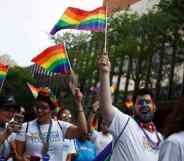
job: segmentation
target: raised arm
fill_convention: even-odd
[[[111,123],[112,120],[114,115],[114,111],[112,105],[112,100],[110,88],[110,79],[109,81],[111,66],[108,56],[109,55],[101,55],[98,62],[100,73],[100,99],[99,97],[100,103],[100,109],[104,120],[107,121],[108,124]]]
[[[66,137],[67,138],[74,138],[78,137],[82,134],[87,134],[88,132],[87,122],[86,119],[84,111],[82,104],[82,100],[83,96],[79,89],[77,87],[75,90],[75,101],[77,106],[78,118],[78,126],[74,126],[74,125],[68,128],[70,129],[67,130]]]

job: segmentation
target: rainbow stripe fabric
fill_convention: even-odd
[[[65,54],[65,49],[64,44],[58,44],[60,45],[55,45],[50,47],[46,49],[41,53],[39,55],[32,59],[32,63],[33,62],[50,71],[56,73],[65,74],[69,74],[71,73],[71,69],[69,60],[67,54],[66,52]]]
[[[37,98],[38,96],[38,94],[40,90],[40,88],[34,86],[29,83],[27,83],[27,85],[32,93],[34,98]]]
[[[63,15],[56,24],[51,31],[50,34],[53,35],[58,31],[62,29],[73,29],[84,30],[88,30],[98,32],[102,32],[105,30],[106,18],[106,8],[104,7],[100,7],[95,9],[91,11],[88,11],[76,8],[70,7],[68,7],[65,11]]]
[[[2,84],[5,79],[8,72],[8,65],[0,64],[0,82],[1,86]]]

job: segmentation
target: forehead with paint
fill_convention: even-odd
[[[138,102],[139,99],[140,101],[139,103],[143,103],[145,102],[141,102],[141,100],[145,100],[146,99],[149,104],[149,101],[150,99],[153,104],[155,102],[153,101],[154,99],[153,93],[151,92],[152,91],[146,88],[142,88],[144,89],[140,89],[134,93],[132,101],[133,101],[134,105]]]
[[[148,106],[149,107],[151,112],[155,112],[156,108],[155,110],[156,107],[154,102],[152,98],[149,94],[144,94],[146,95],[138,96],[136,98],[135,105],[134,105],[136,109],[136,110],[140,110],[140,108],[142,108],[146,106]]]
[[[156,111],[156,107],[154,102],[153,100],[153,96],[151,92],[145,89],[143,89],[139,90],[136,94],[135,96],[134,94],[134,98],[133,102],[134,100],[135,113],[134,113],[136,118],[140,121],[143,122],[149,122],[153,120],[155,111]]]

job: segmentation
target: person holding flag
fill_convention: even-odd
[[[20,133],[17,135],[16,140],[17,154],[18,152],[17,160],[23,161],[34,160],[41,160],[60,161],[62,157],[63,139],[70,139],[78,137],[83,134],[84,136],[88,132],[86,119],[85,116],[82,104],[82,94],[77,87],[75,90],[75,101],[77,106],[78,116],[78,127],[72,124],[64,121],[59,121],[52,119],[51,114],[52,111],[55,107],[49,96],[49,94],[41,91],[39,91],[38,96],[36,100],[34,108],[37,115],[37,118],[34,120],[23,124],[23,127]]]
[[[100,56],[98,61],[100,73],[100,108],[104,119],[109,126],[109,130],[112,134],[114,139],[113,141],[113,145],[111,161],[121,161],[119,160],[128,161],[157,161],[160,147],[162,141],[162,137],[160,133],[156,129],[154,122],[153,123],[154,114],[156,110],[156,106],[154,102],[152,93],[146,89],[141,89],[134,94],[133,102],[135,110],[134,113],[134,118],[125,114],[121,112],[115,107],[112,104],[112,100],[111,96],[109,79],[111,66],[108,55],[104,54]]]

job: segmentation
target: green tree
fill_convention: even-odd
[[[8,72],[7,77],[5,81],[1,92],[4,93],[9,94],[13,94],[15,97],[17,102],[23,106],[27,107],[31,107],[30,106],[34,99],[33,98],[32,94],[28,88],[26,84],[27,82],[32,83],[34,84],[35,82],[34,78],[32,76],[31,72],[21,67],[17,66],[13,67],[11,67]]]

